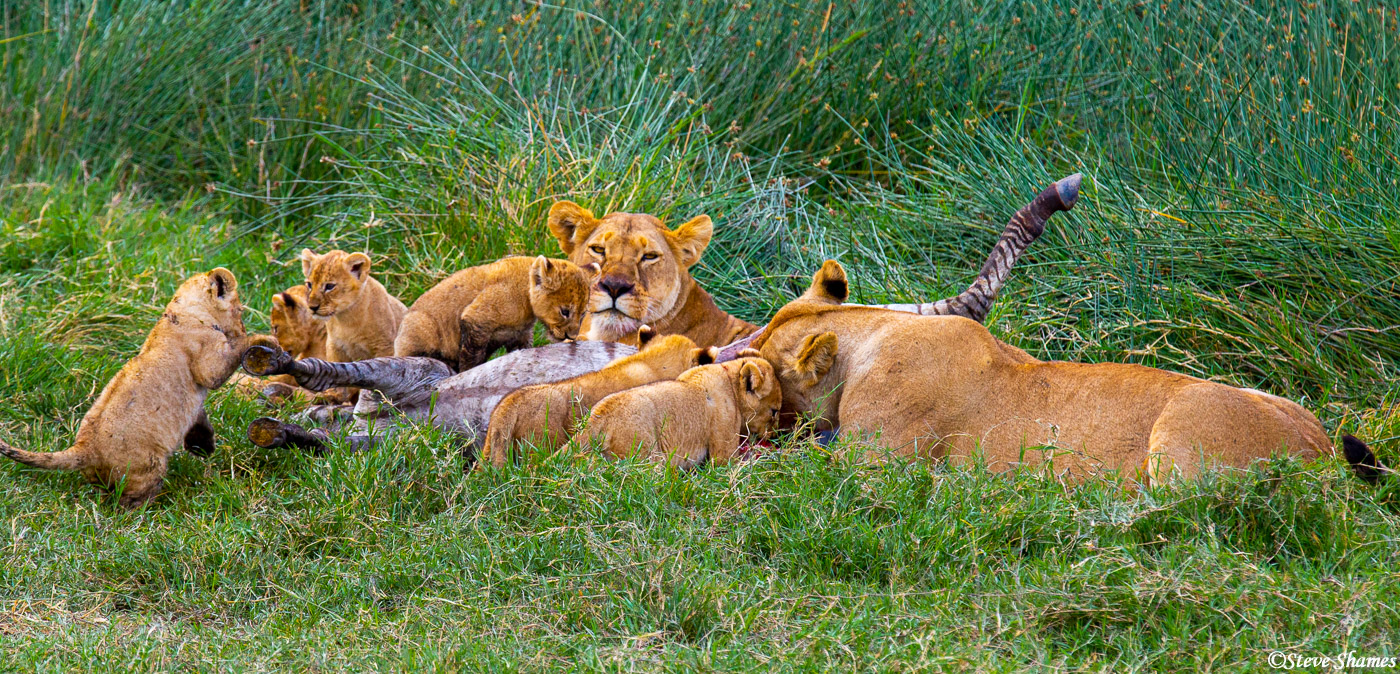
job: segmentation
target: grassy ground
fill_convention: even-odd
[[[136,349],[180,278],[223,264],[239,275],[253,329],[265,329],[269,294],[300,281],[294,253],[304,245],[369,249],[388,288],[409,300],[450,270],[509,252],[557,254],[542,217],[555,198],[680,218],[709,212],[718,232],[697,274],[727,310],[759,322],[794,294],[824,257],[847,262],[858,302],[944,296],[966,285],[1009,213],[1046,184],[1076,170],[1089,175],[1081,205],[1054,220],[988,319],[993,332],[1041,357],[1140,362],[1292,396],[1317,411],[1330,431],[1358,433],[1395,464],[1400,248],[1396,12],[1353,3],[1145,3],[826,5],[704,2],[490,3],[123,3],[50,1],[0,4],[0,438],[42,451],[64,448],[98,389]],[[375,452],[311,457],[250,447],[241,430],[264,410],[220,391],[210,404],[221,447],[209,460],[178,454],[163,498],[128,514],[75,477],[0,466],[0,659],[11,669],[508,669],[1205,669],[1266,668],[1267,653],[1400,655],[1400,520],[1395,487],[1365,488],[1336,463],[1264,462],[1251,471],[1145,493],[917,464],[874,467],[794,439],[759,463],[681,475],[564,452],[504,472],[464,475],[449,443],[425,428]]]

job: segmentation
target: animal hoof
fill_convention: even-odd
[[[1076,173],[1055,183],[1053,187],[1061,203],[1063,210],[1070,210],[1075,204],[1078,198],[1083,177],[1082,173]]]
[[[242,359],[243,369],[249,374],[255,376],[268,376],[286,373],[288,367],[294,359],[283,349],[260,345],[255,345],[248,348],[245,352]]]
[[[259,393],[263,400],[269,405],[279,405],[286,402],[294,397],[296,393],[296,389],[286,384],[278,382],[273,382],[264,387]]]
[[[278,448],[284,446],[287,442],[287,435],[281,422],[275,419],[266,417],[257,419],[250,423],[247,431],[248,439],[256,446],[263,448]]]

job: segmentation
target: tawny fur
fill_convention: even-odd
[[[701,347],[724,346],[757,330],[756,326],[724,313],[690,275],[689,269],[699,261],[713,234],[712,220],[704,214],[684,223],[672,231],[651,215],[616,212],[597,220],[591,212],[572,202],[562,201],[552,205],[547,224],[566,255],[577,265],[598,264],[601,270],[590,288],[589,312],[580,331],[587,339],[625,342],[645,323],[662,335],[683,334]]]
[[[740,359],[689,369],[673,381],[664,381],[626,390],[607,396],[593,407],[586,426],[573,439],[581,445],[596,441],[607,455],[614,458],[643,457],[684,469],[693,468],[707,461],[717,464],[727,463],[735,454],[744,440],[766,440],[778,422],[781,393],[773,366],[752,351],[746,351]]]
[[[495,262],[458,271],[431,288],[415,301],[405,316],[394,346],[394,355],[432,357],[447,363],[460,372],[482,364],[497,348],[504,347],[509,351],[531,346],[533,327],[537,320],[546,326],[549,336],[555,341],[576,338],[586,309],[592,269],[584,269],[567,260],[538,257],[507,257]]]
[[[601,399],[616,392],[658,381],[674,379],[684,371],[701,364],[713,362],[715,349],[700,349],[683,334],[650,339],[638,353],[618,360],[595,372],[554,383],[525,387],[504,398],[492,414],[485,443],[486,460],[498,467],[504,467],[515,443],[528,439],[540,446],[552,447],[567,441],[569,431]]]
[[[407,308],[371,275],[371,260],[365,253],[334,250],[321,255],[303,248],[301,258],[308,291],[307,302],[312,315],[326,324],[326,361],[347,362],[394,355],[394,343]],[[340,401],[354,400],[355,390],[340,390],[327,394],[328,399]]]
[[[236,369],[244,352],[251,344],[276,344],[270,337],[245,334],[236,280],[229,270],[221,268],[185,280],[138,352],[106,385],[82,421],[72,447],[56,453],[33,453],[0,443],[0,453],[22,463],[43,469],[80,471],[88,480],[109,488],[122,485],[121,504],[130,508],[147,502],[160,492],[170,456],[182,443],[193,452],[205,455],[213,449],[213,433],[203,406],[209,391],[222,385]]]
[[[958,465],[980,452],[989,468],[1003,470],[1016,466],[1043,467],[1072,480],[1112,470],[1122,478],[1154,483],[1197,476],[1206,465],[1240,467],[1281,450],[1306,459],[1332,454],[1331,443],[1315,416],[1294,402],[1276,396],[1137,365],[1043,362],[996,339],[979,323],[955,316],[918,316],[879,309],[843,306],[845,272],[831,260],[818,271],[807,294],[782,308],[753,345],[776,367],[782,387],[785,423],[799,414],[814,416],[818,430],[839,427],[842,437],[872,441],[882,453],[947,459]]]
[[[305,285],[299,284],[273,296],[269,318],[272,336],[282,348],[297,359],[310,358],[326,359],[326,322],[314,319],[306,303],[308,291]],[[239,394],[249,398],[260,396],[275,402],[295,399],[303,403],[313,399],[297,386],[295,379],[287,375],[272,376],[265,379],[252,377],[242,372],[235,372],[229,381]]]

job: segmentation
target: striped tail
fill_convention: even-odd
[[[20,463],[37,468],[49,470],[64,470],[68,471],[79,470],[87,465],[87,455],[76,447],[53,453],[38,453],[17,449],[0,440],[0,454]]]
[[[1077,201],[1083,174],[1077,173],[1057,182],[1042,192],[1012,217],[972,285],[965,291],[957,296],[929,303],[882,305],[886,308],[924,315],[960,315],[982,323],[1016,262],[1025,251],[1043,232],[1048,218],[1056,212],[1070,210]]]

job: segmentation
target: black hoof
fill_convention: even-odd
[[[287,435],[283,428],[282,422],[272,418],[260,418],[251,422],[247,430],[247,435],[250,442],[256,446],[264,448],[279,448],[287,444]]]
[[[291,355],[282,349],[259,345],[255,345],[248,348],[242,358],[242,367],[248,374],[261,377],[288,373],[290,364],[294,361]]]

